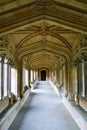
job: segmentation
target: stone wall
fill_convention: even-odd
[[[74,100],[75,95],[77,92],[77,68],[76,67],[72,67],[72,70],[70,74],[70,92],[71,96],[70,94],[72,100],[73,98]]]
[[[64,104],[67,109],[70,113],[71,115],[74,119],[77,124],[81,130],[87,130],[87,122],[83,116],[78,112],[79,111],[75,109],[74,106],[71,105],[69,101],[65,98],[64,99]]]
[[[83,100],[80,99],[79,101],[79,105],[86,111],[87,111],[87,101]]]
[[[0,130],[8,130],[9,127],[17,115],[20,110],[27,99],[29,95],[30,91],[31,90],[27,90],[24,94],[23,98],[19,101],[16,102],[11,109],[9,109],[5,115],[1,118],[0,123]]]
[[[9,106],[9,99],[8,98],[4,99],[6,100],[0,101],[0,113],[4,110]]]

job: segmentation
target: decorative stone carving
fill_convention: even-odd
[[[3,42],[1,37],[0,40],[0,46],[3,46]]]
[[[9,43],[5,37],[0,37],[0,46],[7,47]]]
[[[43,13],[44,15],[47,8],[48,7],[52,5],[53,5],[53,4],[52,0],[38,0],[38,2],[37,0],[32,8],[33,11],[43,11]]]
[[[6,52],[6,50],[8,51],[6,53],[8,54],[9,53],[13,54],[12,47],[5,36],[1,37],[0,38],[0,48],[4,48]]]
[[[78,101],[78,97],[77,93],[75,93],[75,97],[74,98],[76,106],[77,105],[79,104]]]
[[[87,46],[87,35],[83,34],[81,35],[80,44],[81,47]]]
[[[81,34],[80,40],[78,44],[78,46],[76,46],[76,49],[74,53],[74,62],[76,66],[82,59],[87,60],[87,35],[83,34]]]

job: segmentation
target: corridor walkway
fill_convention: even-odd
[[[10,127],[9,130],[80,130],[74,121],[69,113],[66,109],[62,102],[62,100],[55,92],[53,88],[48,81],[39,81],[35,87],[32,91],[28,99],[19,113]]]

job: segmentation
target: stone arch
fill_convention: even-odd
[[[38,80],[49,80],[49,69],[45,68],[42,68],[38,70]],[[42,77],[42,73],[45,74],[43,73],[47,74],[45,76],[47,77]]]

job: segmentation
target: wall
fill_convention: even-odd
[[[29,95],[30,91],[31,90],[27,90],[24,94],[22,99],[21,100],[16,102],[6,113],[0,120],[0,130],[8,130],[9,127],[17,115],[20,110],[27,99]]]
[[[87,111],[87,101],[80,99],[79,101],[79,105],[86,111]]]
[[[0,104],[0,113],[4,110],[9,106],[9,99],[7,97],[6,99],[2,101],[1,99]]]
[[[73,118],[77,124],[79,126],[80,130],[87,130],[87,122],[85,118],[83,118],[85,117],[81,115],[79,111],[80,110],[75,109],[75,106],[71,105],[71,104],[68,100],[67,101],[65,97],[64,100],[64,104],[67,109],[70,113]]]
[[[77,94],[77,67],[74,66],[74,68],[73,66],[70,74],[70,90],[72,98],[73,99],[76,92]]]

